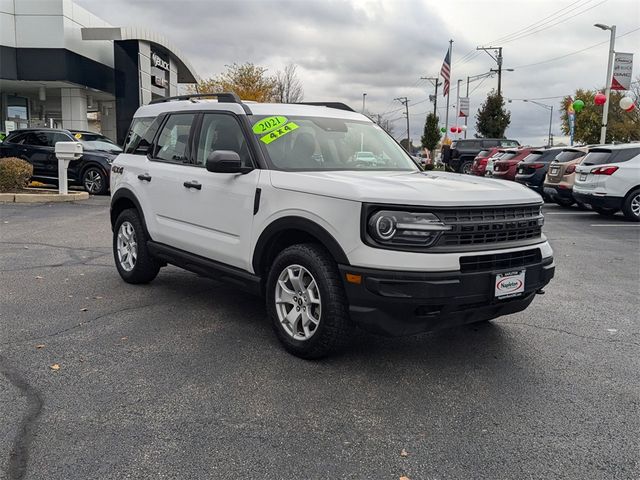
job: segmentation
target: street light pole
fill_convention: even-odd
[[[522,99],[523,102],[532,103],[537,105],[550,111],[549,127],[548,134],[548,146],[551,147],[552,145],[552,128],[553,110],[553,106],[532,100],[526,99]],[[508,101],[510,104],[513,100],[509,99]]]
[[[367,93],[363,93],[362,98],[362,114],[366,113],[365,112],[365,100]]]
[[[609,104],[612,78],[612,64],[615,52],[614,49],[615,43],[616,25],[609,26],[602,24],[595,24],[594,26],[603,30],[610,30],[610,42],[607,67],[607,74],[605,86],[605,95],[606,99],[603,108],[600,142],[600,144],[606,144],[606,136],[609,108]]]

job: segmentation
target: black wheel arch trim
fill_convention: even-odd
[[[269,243],[279,234],[287,230],[298,230],[303,231],[318,239],[321,243],[329,252],[338,264],[346,265],[350,265],[347,257],[344,251],[336,239],[324,228],[313,221],[303,217],[293,216],[286,216],[273,221],[270,225],[263,230],[255,246],[252,261],[254,271],[259,274],[261,267],[261,262],[265,254],[267,254]]]
[[[131,201],[137,210],[147,238],[151,239],[147,227],[143,211],[139,201],[133,192],[126,188],[121,188],[114,192],[111,198],[110,209],[110,220],[112,232],[117,218],[114,211],[114,206],[121,200],[125,199]]]

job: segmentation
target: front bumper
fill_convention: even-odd
[[[586,193],[577,192],[574,188],[573,192],[573,196],[576,201],[593,206],[601,208],[614,209],[618,210],[622,208],[623,200],[625,200],[621,197],[617,197],[602,195],[584,194]]]
[[[457,271],[443,272],[408,272],[368,269],[341,265],[340,269],[349,303],[349,308],[352,320],[365,330],[389,336],[402,336],[487,320],[524,310],[533,300],[535,294],[553,279],[555,268],[552,256],[524,266],[468,272]],[[525,291],[518,297],[502,300],[494,298],[495,274],[525,269]],[[361,276],[361,284],[350,283],[346,280],[346,273]]]

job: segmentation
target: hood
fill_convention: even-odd
[[[309,172],[287,172],[270,170],[271,182],[275,188],[332,197],[361,202],[409,205],[446,206],[501,205],[535,203],[542,201],[540,196],[531,190],[515,182],[444,172],[395,172],[345,171]]]

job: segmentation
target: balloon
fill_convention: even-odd
[[[594,102],[595,104],[600,106],[605,104],[606,102],[606,97],[604,94],[600,93],[597,93],[594,98]]]
[[[447,132],[446,131],[446,128],[445,127],[441,127],[440,131],[443,133]]]
[[[627,112],[629,112],[633,111],[636,106],[633,100],[629,97],[624,97],[620,100],[619,104],[622,109]]]
[[[585,105],[583,101],[579,99],[577,100],[575,100],[572,105],[574,110],[576,113],[582,111]]]
[[[465,125],[464,125],[461,127],[463,131],[466,131],[467,130],[467,126]]]
[[[459,135],[460,132],[461,134],[463,130],[462,127],[458,126],[457,128],[456,126],[456,130]]]
[[[457,127],[455,126],[454,126],[450,127],[451,134],[452,133],[456,133],[457,131]]]

